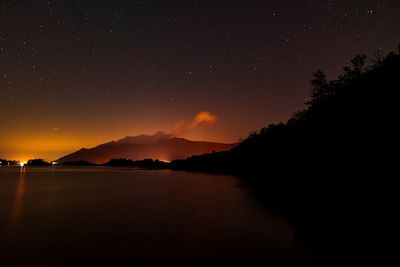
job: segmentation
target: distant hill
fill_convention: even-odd
[[[62,162],[84,161],[100,163],[103,163],[113,158],[125,158],[135,160],[149,159],[150,158],[164,160],[168,161],[176,159],[180,159],[199,154],[229,150],[237,144],[229,144],[201,141],[192,141],[182,138],[173,137],[172,135],[161,132],[151,135],[129,136],[116,141],[105,143],[90,149],[83,148],[75,152],[58,159],[57,162],[64,163]]]

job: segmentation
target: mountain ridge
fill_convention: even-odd
[[[55,160],[60,163],[75,161],[87,161],[97,163],[102,163],[114,158],[125,158],[135,160],[140,160],[150,158],[168,161],[185,158],[190,156],[213,152],[217,152],[229,150],[237,145],[237,143],[230,144],[205,141],[194,141],[178,137],[162,132],[158,132],[153,135],[149,135],[127,136],[121,139],[101,144],[91,148],[82,148],[74,152]]]

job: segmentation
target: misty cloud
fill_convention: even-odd
[[[206,111],[202,111],[195,116],[190,123],[183,120],[178,121],[173,125],[172,130],[173,134],[176,135],[180,135],[192,130],[199,126],[201,124],[215,124],[217,121],[217,116],[211,113]]]

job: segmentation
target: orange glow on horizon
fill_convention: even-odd
[[[0,154],[0,158],[4,158],[10,160],[16,160],[26,164],[28,160],[33,159],[40,158],[50,162],[55,160],[64,155],[71,153],[84,147],[86,148],[95,146],[98,139],[96,137],[91,139],[87,138],[78,139],[65,136],[40,136],[16,136],[11,138],[6,141],[0,141],[0,146],[4,151]]]
[[[171,124],[174,136],[184,138],[195,141],[210,141],[228,143],[233,143],[238,140],[231,137],[231,131],[226,130],[225,126],[218,123],[219,117],[212,113],[205,111],[200,111],[190,120],[176,122],[176,119],[162,120],[157,117],[142,123],[136,122],[135,125],[140,125],[140,128],[131,128],[130,124],[126,122],[99,130],[97,128],[97,122],[93,122],[92,129],[86,126],[82,126],[66,129],[60,128],[44,131],[41,124],[26,124],[21,127],[18,132],[8,133],[7,138],[0,139],[0,157],[9,160],[16,160],[25,163],[29,160],[39,158],[51,162],[76,151],[82,148],[92,148],[98,145],[115,140],[118,140],[127,136],[133,136],[143,134],[152,135],[156,132],[165,129],[171,129]],[[169,162],[167,154],[163,159]],[[110,159],[104,159],[105,162]]]

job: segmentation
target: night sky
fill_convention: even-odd
[[[126,136],[159,131],[171,132],[177,130],[176,135],[196,140],[235,142],[250,132],[268,124],[287,120],[295,111],[304,107],[312,72],[322,68],[333,79],[357,52],[372,55],[380,50],[384,53],[396,49],[400,38],[400,1],[345,0],[339,1],[295,1],[291,0],[235,1],[207,1],[193,0],[171,1],[156,0],[128,1],[103,0],[81,1],[66,0],[50,1],[3,1],[0,5],[0,157],[21,160],[39,157],[51,160],[82,147],[89,147]]]

